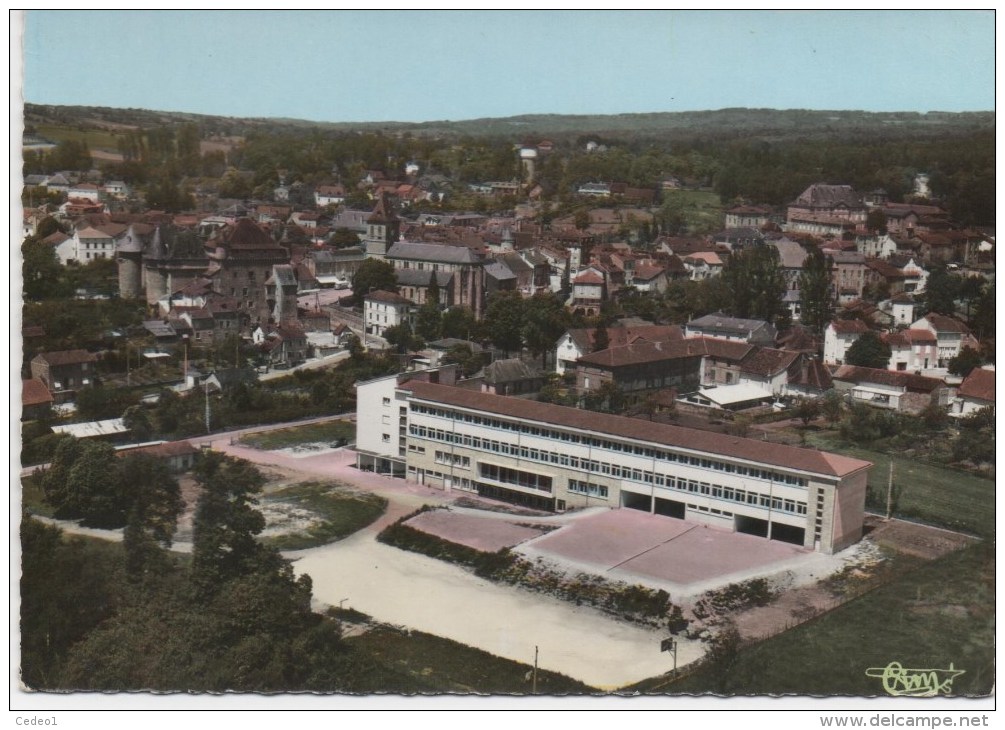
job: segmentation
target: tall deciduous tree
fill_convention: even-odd
[[[338,249],[359,246],[361,242],[359,235],[350,228],[340,227],[335,229],[330,240],[331,245]]]
[[[596,328],[593,333],[592,352],[599,352],[608,349],[610,345],[610,341],[609,334],[606,327],[602,322]]]
[[[964,347],[957,355],[950,359],[948,366],[949,373],[957,376],[966,377],[975,368],[980,366],[983,362],[983,358],[980,352],[970,347]]]
[[[192,567],[192,581],[198,596],[207,597],[227,581],[254,572],[268,560],[277,558],[255,539],[265,528],[265,519],[257,509],[257,497],[264,483],[263,475],[250,463],[215,452],[205,452],[195,467],[195,478],[204,489],[195,513]]]
[[[161,549],[170,547],[184,503],[181,497],[179,483],[162,460],[145,454],[132,454],[121,459],[121,478],[127,493],[128,504],[123,542],[126,555],[126,571],[131,578],[137,579],[163,561]]]
[[[980,297],[978,298],[970,324],[978,339],[983,342],[987,338],[994,338],[996,330],[996,312],[995,285],[992,283],[985,287]]]
[[[379,290],[397,292],[397,276],[392,263],[373,258],[364,260],[354,275],[352,288],[354,298],[357,304],[362,304],[365,297],[369,292]]]
[[[547,355],[555,348],[557,341],[566,329],[568,324],[567,311],[559,298],[550,292],[537,294],[524,302],[525,318],[522,334],[527,347],[534,355],[542,357],[542,367],[547,368]]]
[[[485,329],[493,345],[504,351],[508,356],[510,352],[521,349],[522,343],[522,334],[524,322],[524,300],[518,292],[512,291],[494,292],[489,299],[484,320]]]
[[[436,272],[430,272],[430,279],[427,290],[425,302],[420,306],[416,315],[415,329],[416,334],[427,341],[438,339],[441,335],[442,329],[442,314],[439,303],[440,297],[440,289],[437,281]]]
[[[845,359],[847,364],[856,366],[879,369],[886,369],[892,353],[889,345],[883,342],[879,334],[873,331],[866,331],[848,349]]]
[[[799,280],[801,303],[801,322],[815,333],[821,335],[832,315],[831,276],[829,263],[826,257],[819,248],[813,247],[806,258]]]
[[[932,268],[927,282],[924,298],[929,311],[949,316],[954,316],[956,307],[955,302],[957,296],[960,292],[961,282],[960,277],[950,274],[945,266],[940,265]]]
[[[60,281],[61,267],[53,246],[43,243],[37,237],[30,237],[22,243],[22,267],[23,295],[28,299],[39,300],[57,296],[60,292]]]
[[[785,290],[785,282],[782,274],[777,250],[771,246],[762,245],[751,247],[731,257],[722,275],[725,284],[730,297],[730,310],[734,316],[742,318],[756,318],[773,324],[783,308],[782,300]]]
[[[443,313],[441,324],[442,336],[470,340],[478,328],[478,324],[470,308],[463,306],[454,306]]]

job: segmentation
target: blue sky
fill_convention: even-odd
[[[322,121],[418,121],[505,116],[529,113],[604,114],[748,107],[909,111],[963,111],[995,109],[995,17],[993,11],[290,11],[30,11],[26,12],[24,40],[24,97],[27,102],[145,108],[237,116],[290,117]]]

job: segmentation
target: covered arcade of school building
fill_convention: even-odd
[[[357,384],[357,466],[397,476],[435,488],[464,491],[537,509],[560,512],[574,508],[601,506],[631,508],[787,542],[828,553],[839,551],[861,539],[869,462],[825,452],[486,393],[457,386],[450,368],[392,375]]]

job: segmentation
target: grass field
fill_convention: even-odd
[[[382,678],[381,691],[398,693],[532,694],[533,684],[527,673],[532,671],[533,656],[527,656],[527,663],[521,663],[499,657],[459,643],[417,631],[405,632],[386,627],[378,627],[346,640],[352,647],[363,652],[392,671]],[[538,695],[590,694],[597,691],[562,674],[538,670]]]
[[[655,691],[661,694],[702,694],[753,695],[776,694],[873,696],[885,694],[880,678],[866,676],[866,670],[896,661],[907,668],[942,669],[953,667],[964,672],[952,684],[952,695],[983,696],[992,691],[995,678],[995,597],[994,546],[986,541],[923,566],[896,581],[776,637],[744,649],[722,663],[706,665],[694,673]],[[631,689],[645,693],[666,681],[650,680]]]
[[[716,231],[722,229],[724,222],[724,208],[717,193],[712,192],[692,190],[676,190],[663,192],[664,203],[669,202],[675,206],[679,206],[690,231],[696,233]]]
[[[844,444],[835,435],[824,433],[807,433],[807,442],[815,447],[871,461],[875,465],[869,475],[870,502],[885,507],[890,463],[893,462],[895,491],[899,493],[895,511],[897,515],[982,536],[993,535],[995,530],[995,481],[964,472],[921,462],[916,459],[886,454]]]
[[[372,523],[383,514],[387,506],[387,500],[376,495],[351,492],[340,488],[336,485],[313,482],[305,482],[274,492],[263,498],[263,503],[284,503],[313,513],[321,518],[321,522],[310,526],[305,531],[263,538],[265,543],[282,550],[299,550],[314,547],[336,541],[354,533]]]
[[[36,134],[57,143],[66,140],[85,140],[90,150],[101,149],[117,150],[118,146],[118,140],[122,135],[108,131],[89,127],[85,130],[59,125],[41,124],[36,126]]]
[[[21,485],[22,511],[41,516],[48,517],[52,517],[54,513],[53,508],[46,503],[44,498],[44,494],[35,477],[26,477],[21,479]]]
[[[331,421],[331,422],[312,424],[245,435],[239,441],[243,445],[262,450],[276,450],[293,447],[300,445],[323,443],[340,445],[346,443],[355,437],[355,424],[349,421]]]

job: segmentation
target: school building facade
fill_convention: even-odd
[[[542,510],[561,511],[581,507],[633,508],[797,544],[831,554],[857,542],[862,536],[867,476],[872,463],[830,453],[480,392],[455,385],[451,372],[426,371],[389,376],[357,384],[357,465],[439,489],[464,491]]]

